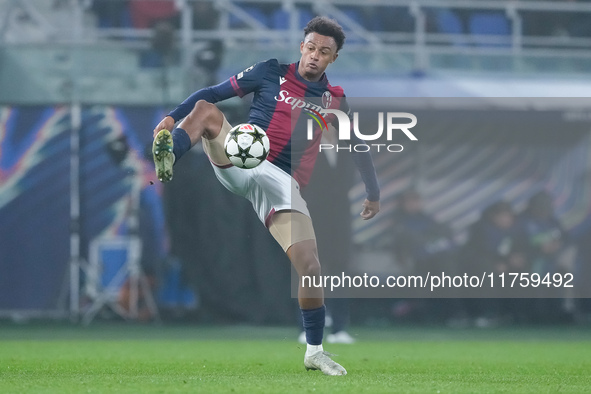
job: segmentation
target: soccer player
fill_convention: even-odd
[[[311,174],[320,143],[321,131],[317,129],[312,141],[307,140],[306,132],[296,132],[292,120],[298,116],[304,119],[303,112],[293,114],[293,101],[299,98],[322,98],[324,108],[333,108],[348,111],[342,87],[330,85],[324,71],[336,59],[345,39],[341,26],[336,21],[323,17],[315,17],[304,28],[304,40],[300,45],[300,61],[290,64],[280,64],[274,59],[258,63],[217,85],[198,90],[165,117],[154,129],[153,153],[158,178],[164,182],[172,180],[173,163],[201,139],[219,181],[229,190],[248,199],[261,220],[286,253],[299,276],[298,299],[306,335],[307,347],[304,358],[305,368],[319,370],[328,375],[346,375],[346,370],[331,359],[322,346],[325,317],[324,295],[322,287],[302,286],[302,276],[316,277],[321,274],[314,231],[306,204],[300,194],[300,188],[305,186]],[[236,96],[243,96],[254,91],[248,122],[256,124],[266,130],[271,146],[268,159],[255,168],[247,170],[232,166],[224,151],[224,141],[231,127],[214,103]],[[352,153],[368,193],[361,214],[362,219],[371,219],[379,210],[379,188],[370,152]],[[358,139],[350,142],[363,143]]]

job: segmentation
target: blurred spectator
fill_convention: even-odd
[[[222,40],[214,39],[205,41],[205,47],[195,55],[195,64],[199,70],[205,73],[205,85],[215,85],[217,82],[217,73],[222,61],[224,48]],[[193,5],[193,26],[195,30],[214,30],[218,28],[220,16],[219,12],[215,7],[213,3],[208,1],[196,1]]]
[[[553,207],[552,197],[546,192],[542,191],[531,197],[525,210],[521,215],[521,219],[528,238],[529,250],[528,257],[532,264],[533,271],[540,273],[561,271],[558,266],[558,254],[566,248],[567,236],[560,222],[555,215]]]
[[[588,324],[591,323],[591,298],[586,297],[589,293],[589,280],[591,277],[591,241],[591,225],[587,225],[587,228],[580,237],[578,241],[578,265],[575,278],[575,285],[581,289],[576,296],[580,297],[577,301],[576,309],[577,317],[579,322]]]
[[[152,28],[157,22],[165,20],[172,20],[178,13],[174,1],[164,0],[130,0],[131,19],[134,27],[140,29]]]
[[[512,272],[530,272],[530,266],[526,257],[527,243],[524,231],[518,222],[511,205],[503,200],[492,205],[483,212],[480,220],[471,227],[469,237],[462,254],[462,262],[465,272],[469,274],[482,275],[483,272],[505,273]],[[507,318],[520,320],[527,319],[527,300],[499,299],[467,299],[465,303],[467,316],[473,319],[477,327],[484,327],[499,324]]]
[[[452,266],[457,248],[450,229],[438,222],[430,215],[424,212],[422,198],[416,190],[409,190],[400,195],[398,207],[393,216],[393,253],[398,264],[403,268],[405,272],[421,274],[429,272],[435,273],[448,272],[454,270]],[[401,314],[418,314],[418,318],[434,321],[443,321],[451,312],[451,306],[455,303],[449,299],[427,299],[425,300],[401,301],[396,303],[393,311],[396,317],[402,317]]]
[[[175,31],[174,27],[170,22],[166,21],[160,21],[155,24],[153,29],[154,33],[151,41],[152,47],[155,51],[159,53],[164,57],[171,57],[175,49]]]
[[[179,62],[179,56],[175,39],[175,29],[172,23],[166,20],[162,20],[155,23],[153,30],[150,49],[146,51],[142,54],[141,63],[142,67],[155,67],[153,68],[166,67]]]
[[[398,32],[413,32],[415,28],[415,18],[411,15],[409,7],[383,6],[376,6],[376,7],[367,8],[365,15],[366,20],[368,21],[367,28],[373,31]],[[374,11],[372,16],[371,9],[373,8]]]
[[[166,222],[170,245],[170,255],[167,266],[168,270],[163,277],[163,285],[160,292],[174,293],[176,291],[164,287],[173,287],[167,282],[175,281],[177,294],[183,292],[188,288],[196,294],[200,289],[201,273],[198,269],[216,259],[213,252],[206,247],[209,243],[201,241],[204,237],[199,224],[203,222],[203,215],[199,205],[194,202],[199,200],[200,194],[211,190],[206,172],[197,170],[208,164],[204,154],[198,149],[193,149],[178,164],[179,170],[175,172],[175,182],[165,183],[163,190],[163,201]],[[174,317],[180,317],[185,314],[191,315],[195,310],[185,303],[182,296],[172,300],[163,300],[163,311],[166,318],[169,312]],[[206,288],[204,294],[206,306],[209,295]],[[179,276],[172,280],[166,276]],[[200,251],[199,255],[195,254],[196,249]],[[209,186],[203,190],[203,185]]]
[[[175,44],[175,18],[179,15],[174,1],[162,0],[130,0],[131,17],[134,28],[141,29],[153,28],[150,50],[142,53],[141,62],[142,67],[152,67],[157,68],[166,67],[178,62],[178,52]],[[163,82],[164,101],[167,102],[168,81],[164,74],[162,84]]]
[[[562,225],[556,216],[554,211],[552,198],[547,192],[543,191],[531,197],[525,210],[520,217],[528,240],[528,258],[532,266],[532,272],[536,272],[542,275],[556,273],[573,272],[574,261],[573,248],[570,247],[567,235]],[[545,321],[559,321],[565,319],[562,289],[557,289],[540,287],[542,297],[555,297],[553,298],[542,298],[536,301],[536,306],[537,319]]]
[[[214,6],[213,2],[207,1],[195,1],[193,4],[193,23],[194,29],[199,30],[209,30],[216,29],[219,24],[219,12]]]
[[[131,23],[129,5],[129,1],[127,0],[114,1],[110,0],[94,0],[90,9],[94,12],[98,19],[98,26],[102,28],[124,28],[131,27]]]
[[[524,35],[529,36],[557,36],[580,37],[591,37],[591,23],[589,23],[590,13],[584,12],[534,11],[524,11],[522,14],[524,30]],[[590,0],[558,0],[557,3],[588,3]]]
[[[526,259],[526,244],[525,235],[522,228],[517,221],[514,211],[509,203],[501,201],[492,205],[483,212],[480,220],[471,228],[468,241],[466,245],[466,268],[472,272],[494,271],[499,273],[513,271],[529,272],[529,265]]]
[[[399,200],[398,209],[394,212],[393,221],[394,228],[393,237],[394,254],[398,263],[402,265],[406,271],[422,272],[447,270],[453,260],[450,256],[455,249],[455,244],[450,230],[444,225],[439,223],[423,210],[423,203],[420,194],[414,190],[410,190],[403,193]]]

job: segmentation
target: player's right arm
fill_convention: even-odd
[[[162,129],[172,130],[174,124],[188,115],[199,100],[204,100],[211,103],[215,103],[237,96],[242,97],[247,94],[256,90],[260,85],[268,69],[271,62],[277,62],[274,58],[265,62],[260,62],[233,76],[221,83],[217,85],[204,88],[197,91],[192,94],[172,111],[158,124],[154,130],[154,136]]]
[[[204,100],[211,103],[215,103],[237,95],[237,94],[232,85],[231,80],[236,77],[234,76],[229,79],[217,85],[203,88],[193,93],[165,117],[162,120],[156,127],[153,132],[154,136],[162,129],[172,130],[176,122],[186,117],[191,111],[199,100]]]

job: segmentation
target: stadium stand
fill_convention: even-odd
[[[485,46],[494,45],[484,40],[482,36],[499,36],[509,38],[511,31],[510,23],[503,13],[486,13],[478,12],[471,14],[469,22],[469,32],[474,36],[473,39],[476,44],[480,46]],[[509,46],[508,38],[505,44],[501,43],[496,45]]]
[[[584,2],[530,2],[511,3],[487,1],[467,3],[455,0],[406,2],[373,1],[371,6],[348,0],[314,2],[310,0],[253,2],[241,0],[215,2],[207,1],[138,0],[117,3],[100,0],[75,2],[76,7],[64,7],[62,2],[11,0],[0,5],[0,48],[8,65],[16,63],[21,70],[29,69],[44,74],[40,79],[47,82],[33,88],[23,87],[22,93],[6,90],[0,91],[0,101],[34,102],[69,101],[68,88],[61,89],[62,94],[56,96],[54,86],[67,86],[73,74],[83,74],[84,85],[76,92],[90,102],[105,102],[110,93],[101,88],[113,85],[126,86],[120,97],[122,102],[144,104],[164,99],[176,102],[199,85],[199,66],[194,60],[211,39],[216,39],[225,50],[221,53],[219,75],[223,78],[268,53],[281,59],[291,58],[293,44],[299,43],[301,27],[315,14],[325,14],[338,18],[348,33],[347,49],[332,69],[333,74],[353,74],[365,69],[371,74],[384,76],[417,72],[436,74],[443,71],[494,72],[496,68],[486,67],[488,60],[500,57],[504,59],[501,71],[530,74],[553,72],[557,76],[583,72],[591,66],[590,29],[583,21],[591,12],[591,4]],[[175,29],[176,57],[173,63],[150,59],[149,64],[162,66],[145,68],[146,52],[150,52],[156,22],[164,20],[172,23]],[[84,67],[82,54],[95,51],[104,54],[104,60],[96,60],[91,74]],[[202,14],[203,5],[212,6],[219,17],[206,19]],[[191,76],[192,83],[175,91],[177,77],[183,79]],[[128,59],[125,65],[106,67],[115,58]],[[10,75],[7,71],[0,73],[0,81],[10,84]],[[155,91],[148,95],[144,81],[151,81]],[[38,42],[52,42],[50,47],[32,48]],[[362,52],[366,61],[360,62],[357,56]],[[47,56],[47,51],[58,52],[58,56]],[[32,95],[25,92],[40,90],[40,94]],[[36,69],[35,63],[45,64],[42,69]],[[162,86],[170,91],[163,95]],[[73,23],[62,23],[67,18]]]

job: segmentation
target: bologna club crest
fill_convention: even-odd
[[[329,91],[325,91],[322,96],[322,106],[325,108],[330,108],[333,100],[331,93]]]

